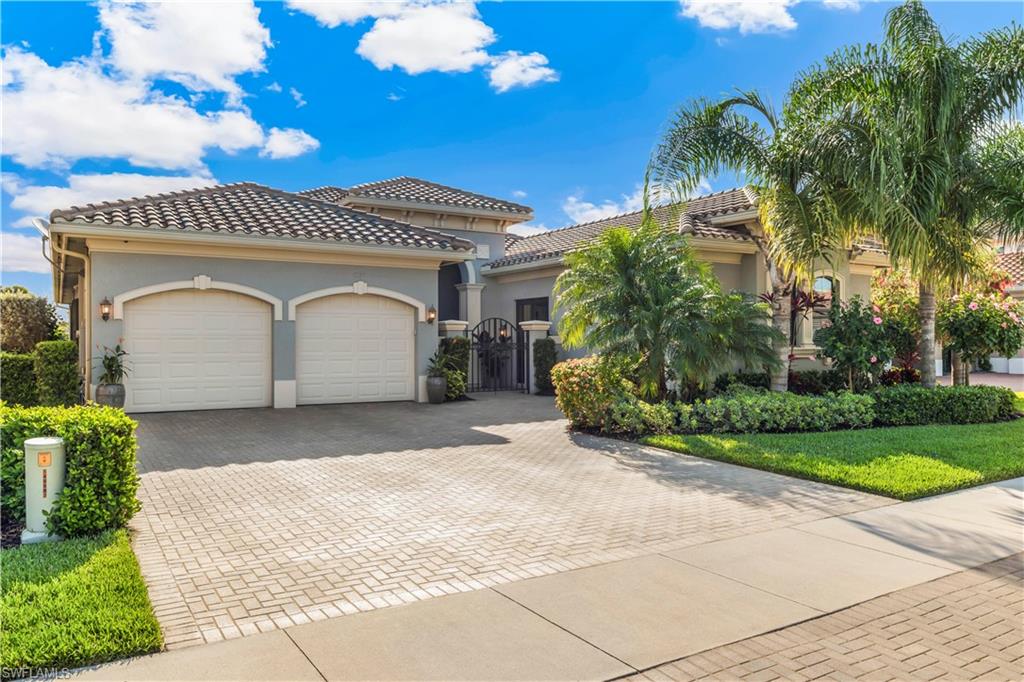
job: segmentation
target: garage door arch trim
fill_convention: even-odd
[[[348,286],[331,287],[312,291],[288,300],[288,319],[295,321],[298,306],[304,303],[321,298],[338,295],[350,294],[361,295],[375,295],[396,300],[413,307],[416,311],[418,322],[426,322],[426,305],[418,299],[400,292],[384,288],[369,286],[364,282],[360,281]]]
[[[195,289],[206,290],[211,289],[229,291],[249,296],[270,303],[273,308],[274,320],[279,321],[283,319],[283,303],[281,299],[261,290],[245,285],[230,282],[216,281],[205,275],[198,275],[189,280],[182,280],[167,282],[141,287],[116,295],[113,300],[113,319],[124,319],[124,304],[135,299],[154,294],[185,289]]]

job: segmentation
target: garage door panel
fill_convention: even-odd
[[[411,400],[415,398],[413,351],[414,347],[414,312],[411,307],[391,299],[370,295],[339,295],[315,300],[298,306],[296,318],[296,354],[297,400],[300,404],[374,401],[385,400]]]
[[[125,381],[127,394],[126,410],[134,412],[270,406],[271,402],[271,308],[266,303],[234,292],[183,290],[158,294],[131,301],[125,305],[125,347],[128,352],[131,372]]]

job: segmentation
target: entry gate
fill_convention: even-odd
[[[470,330],[471,352],[467,390],[475,392],[482,391],[514,391],[529,392],[529,354],[526,333],[509,321],[502,318],[495,317],[484,320]]]

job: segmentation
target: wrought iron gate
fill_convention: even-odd
[[[485,319],[470,331],[471,351],[469,373],[467,384],[467,391],[500,391],[507,390],[529,392],[529,356],[526,334],[510,321],[497,317]]]

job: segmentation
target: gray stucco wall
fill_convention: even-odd
[[[438,283],[436,270],[385,268],[363,266],[316,264],[196,257],[97,253],[92,256],[92,295],[95,302],[144,286],[194,278],[198,275],[207,275],[215,281],[231,282],[258,289],[282,300],[286,318],[288,300],[311,291],[336,286],[348,286],[363,280],[369,285],[393,290],[420,300],[427,306],[436,305]],[[278,380],[295,379],[295,321],[283,320],[273,323],[273,379]],[[113,347],[123,335],[123,321],[115,319],[105,321],[99,316],[98,305],[92,309],[93,357],[105,346]],[[429,357],[435,351],[438,341],[437,326],[417,322],[416,327],[416,375],[425,375]],[[100,373],[94,361],[92,382],[96,381]]]

